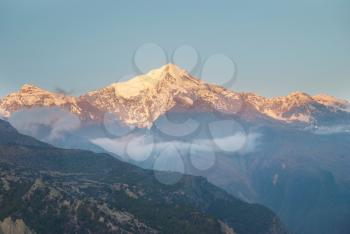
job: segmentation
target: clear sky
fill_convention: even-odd
[[[186,44],[195,48],[199,53],[202,61],[214,54],[224,54],[234,59],[238,68],[237,81],[231,89],[239,91],[252,91],[262,95],[271,96],[285,95],[293,91],[304,91],[312,94],[326,93],[350,100],[350,0],[269,0],[265,1],[257,0],[200,1],[178,0],[174,1],[68,0],[0,0],[0,97],[17,89],[24,83],[31,83],[50,90],[58,88],[72,91],[77,95],[109,84],[118,80],[123,76],[134,73],[133,58],[135,51],[140,45],[150,42],[159,44],[170,56],[178,46]]]

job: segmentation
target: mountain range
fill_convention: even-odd
[[[205,177],[208,181],[245,202],[261,204],[273,210],[287,226],[292,233],[309,234],[331,233],[342,234],[349,230],[350,205],[350,156],[350,105],[348,101],[335,98],[324,94],[313,96],[300,92],[296,92],[284,97],[267,98],[251,93],[240,93],[212,84],[206,83],[171,63],[125,82],[114,83],[104,88],[76,97],[47,91],[32,85],[25,85],[17,92],[8,95],[0,100],[0,113],[20,132],[65,149],[85,149],[100,153],[108,153],[120,159],[146,169],[171,171]]]
[[[127,125],[142,128],[149,128],[161,116],[170,111],[181,109],[199,112],[218,112],[227,115],[241,115],[247,119],[255,120],[259,118],[290,124],[316,125],[330,124],[329,118],[333,119],[331,123],[335,124],[335,118],[340,124],[349,122],[350,114],[350,102],[327,95],[319,95],[313,96],[300,92],[295,92],[285,97],[267,98],[251,93],[237,93],[219,86],[206,83],[195,77],[173,64],[169,64],[157,69],[153,70],[146,74],[134,78],[126,82],[114,83],[104,88],[90,92],[79,97],[75,97],[47,91],[33,85],[23,85],[19,91],[8,95],[0,101],[0,113],[7,118],[13,113],[24,108],[43,107],[51,107],[55,106],[64,108],[84,121],[102,121],[106,112],[115,113],[118,119]]]

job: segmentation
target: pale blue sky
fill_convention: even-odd
[[[238,78],[232,89],[239,91],[250,91],[269,96],[284,95],[296,90],[312,93],[327,93],[350,100],[350,0],[298,0],[238,1],[232,0],[211,2],[180,0],[174,1],[62,0],[0,0],[0,97],[15,90],[25,83],[31,83],[53,91],[57,87],[74,91],[75,95],[107,85],[118,80],[123,76],[134,73],[133,62],[133,54],[140,45],[149,42],[157,43],[170,55],[179,46],[185,44],[193,46],[199,53],[202,60],[213,54],[222,53],[234,59],[238,67]]]

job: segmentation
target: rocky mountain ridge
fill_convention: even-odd
[[[350,118],[350,102],[327,95],[319,95],[313,96],[300,92],[296,92],[284,97],[267,98],[251,93],[238,93],[216,85],[206,83],[172,64],[168,64],[158,69],[153,70],[146,74],[138,76],[126,82],[114,83],[104,88],[93,91],[79,97],[74,97],[47,91],[32,85],[25,85],[17,92],[9,94],[0,101],[0,116],[9,117],[13,113],[24,108],[45,107],[58,107],[63,108],[76,115],[82,120],[102,122],[106,112],[113,113],[125,124],[143,128],[149,128],[161,116],[170,111],[179,109],[187,111],[208,112],[216,112],[228,115],[241,115],[243,107],[248,110],[248,118],[254,120],[259,116],[263,116],[269,119],[291,124],[295,123],[310,124],[316,124],[325,118],[330,118],[334,115],[340,115]]]

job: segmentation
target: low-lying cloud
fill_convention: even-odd
[[[62,137],[64,133],[72,131],[80,127],[80,119],[73,114],[61,108],[57,107],[37,107],[39,108],[23,109],[12,114],[8,121],[19,131],[26,134],[36,137],[39,133],[41,127],[47,127],[49,130],[48,140],[53,140]]]
[[[233,153],[246,154],[255,151],[259,144],[259,138],[262,136],[258,133],[250,133],[246,135],[237,134],[220,138],[212,139],[196,139],[191,142],[176,140],[155,142],[152,136],[148,135],[142,136],[137,136],[125,138],[99,138],[91,140],[91,142],[101,147],[110,152],[118,155],[122,157],[126,160],[131,159],[135,161],[142,161],[167,149],[171,146],[171,148],[175,149],[183,155],[187,155],[190,152],[207,153],[205,152],[226,153]]]
[[[313,130],[313,133],[321,135],[327,135],[341,133],[350,133],[350,125],[337,125],[333,126],[321,126],[316,129]]]

